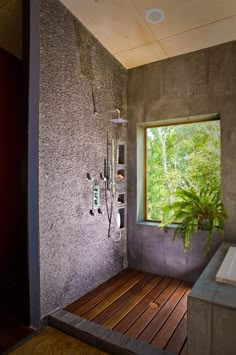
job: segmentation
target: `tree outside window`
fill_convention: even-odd
[[[146,128],[146,194],[146,220],[162,221],[164,217],[164,206],[174,203],[176,198],[175,194],[177,189],[187,183],[198,189],[210,184],[213,189],[220,190],[220,120],[202,122],[181,124],[157,127]]]

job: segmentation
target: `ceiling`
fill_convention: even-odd
[[[22,57],[22,0],[0,0],[0,48],[2,48],[16,56],[20,58]]]
[[[204,48],[231,41],[236,39],[236,0],[60,0],[107,49],[110,53],[114,55],[120,63],[124,65],[127,69],[170,57],[190,52]],[[145,22],[145,12],[151,8],[158,8],[163,10],[165,14],[164,20],[161,23],[153,24]]]

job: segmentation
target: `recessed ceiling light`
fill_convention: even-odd
[[[158,8],[154,8],[147,10],[145,14],[145,18],[146,22],[154,24],[159,23],[164,20],[165,16],[165,15],[164,11]]]

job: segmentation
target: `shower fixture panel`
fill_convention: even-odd
[[[93,209],[96,210],[100,209],[100,187],[96,185],[94,185],[93,190]]]
[[[91,194],[92,204],[91,208],[92,207],[89,212],[91,216],[95,216],[96,215],[95,211],[96,211],[100,214],[103,214],[102,210],[100,207],[100,187],[98,184],[97,180],[93,179],[95,178],[91,176],[90,173],[87,173],[86,176],[88,180],[92,182],[92,189]]]

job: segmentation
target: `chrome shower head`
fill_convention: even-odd
[[[117,118],[115,118],[111,120],[113,123],[121,124],[122,123],[127,123],[128,122],[125,118],[119,117]]]
[[[126,123],[128,122],[128,120],[120,116],[120,111],[121,110],[117,109],[114,111],[117,113],[117,117],[112,119],[111,118],[111,122],[119,124]]]

